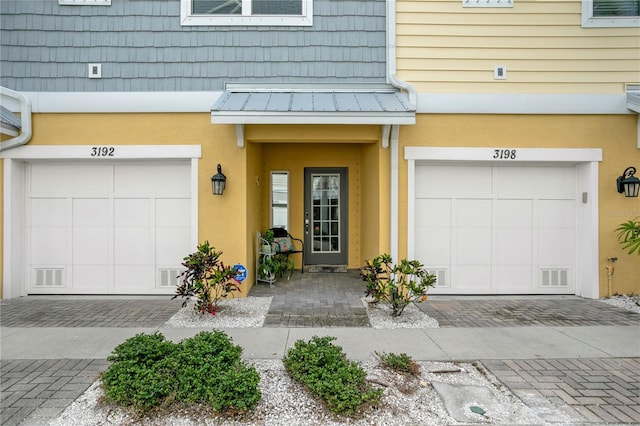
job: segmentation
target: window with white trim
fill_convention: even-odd
[[[598,27],[602,28],[609,27],[640,27],[640,0],[582,0],[582,27]]]
[[[111,4],[111,0],[58,0],[58,4],[61,5],[88,5],[97,6],[95,5],[102,6],[110,6]]]
[[[181,0],[181,25],[185,26],[208,25],[214,26],[235,25],[301,26],[311,26],[313,22],[313,0]]]
[[[289,197],[288,195],[289,189],[289,173],[285,171],[275,171],[271,173],[271,227],[282,227],[288,230]]]

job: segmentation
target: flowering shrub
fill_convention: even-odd
[[[237,270],[233,267],[228,267],[219,259],[223,252],[216,250],[206,241],[197,247],[197,251],[185,257],[182,265],[187,269],[179,276],[183,279],[176,289],[176,294],[171,299],[181,297],[185,299],[182,306],[186,306],[192,297],[198,297],[194,309],[202,314],[206,312],[215,315],[218,310],[218,302],[227,297],[232,293],[240,290],[240,283],[236,280]]]
[[[387,254],[383,254],[371,260],[367,260],[365,266],[361,268],[361,277],[367,284],[366,294],[373,297],[376,303],[381,302],[390,307],[392,317],[400,316],[406,307],[411,303],[419,303],[428,300],[427,292],[429,288],[435,286],[436,276],[429,273],[418,260],[409,261],[405,259],[394,265],[391,256]]]

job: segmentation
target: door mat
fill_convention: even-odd
[[[315,273],[344,273],[348,272],[347,265],[310,265],[305,268],[306,272]]]

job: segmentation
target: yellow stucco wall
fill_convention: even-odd
[[[612,256],[618,256],[612,290],[619,293],[640,293],[640,256],[624,254],[617,242],[613,231],[619,223],[639,215],[640,198],[626,198],[615,190],[615,180],[627,166],[633,165],[640,169],[640,151],[637,147],[637,115],[614,115],[600,116],[584,115],[574,116],[540,115],[428,115],[418,115],[416,126],[403,126],[400,135],[400,154],[401,158],[405,146],[462,147],[561,148],[602,148],[603,160],[599,166],[599,253],[600,262],[599,279],[601,296],[606,295],[607,280],[604,258]],[[407,163],[401,159],[399,170],[399,208],[400,225],[399,258],[405,257],[407,252],[407,187]]]
[[[224,253],[223,260],[228,264],[243,263],[250,272],[242,292],[245,296],[254,280],[255,232],[269,226],[269,174],[271,170],[290,170],[291,209],[290,214],[291,234],[303,236],[303,167],[349,167],[349,206],[350,240],[349,267],[356,268],[366,259],[389,250],[390,150],[381,148],[381,126],[289,126],[263,125],[245,126],[246,147],[237,148],[235,128],[229,125],[211,125],[208,113],[198,114],[33,114],[34,135],[29,145],[118,145],[185,144],[202,145],[202,157],[198,163],[198,241],[208,240]],[[628,255],[621,250],[613,231],[618,224],[639,215],[640,199],[628,199],[616,192],[614,182],[626,167],[632,165],[640,169],[640,152],[637,148],[637,117],[633,115],[579,116],[537,115],[433,115],[419,114],[416,126],[401,126],[399,149],[399,258],[406,257],[407,170],[403,155],[404,146],[478,147],[602,148],[604,157],[599,167],[600,295],[605,295],[607,282],[604,257],[618,256],[613,283],[613,292],[640,293],[640,257]],[[222,197],[214,197],[211,193],[210,178],[219,162],[227,178],[227,189]]]

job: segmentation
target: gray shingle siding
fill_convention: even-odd
[[[180,26],[179,0],[113,0],[111,6],[59,6],[55,0],[1,0],[0,8],[0,85],[19,91],[174,91],[221,90],[226,82],[279,83],[383,83],[385,79],[385,0],[314,0],[314,24],[310,27],[288,27]],[[87,79],[87,63],[102,63],[102,79]]]

